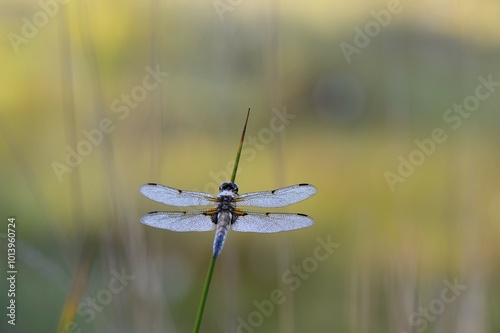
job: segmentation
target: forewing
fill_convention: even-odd
[[[231,226],[232,230],[242,232],[271,233],[294,230],[311,226],[315,223],[313,219],[307,215],[295,213],[269,213],[250,211],[245,211],[243,214],[238,216],[235,223]]]
[[[196,210],[198,211],[181,212],[165,211],[151,212],[141,217],[140,221],[144,224],[152,227],[170,230],[179,232],[202,231],[209,231],[215,229],[215,224],[212,222],[210,214],[203,210]]]
[[[172,206],[178,206],[182,207],[193,206],[201,206],[216,205],[217,199],[210,194],[199,192],[185,191],[163,185],[152,183],[146,185],[143,185],[140,189],[140,193],[148,198],[157,202]]]
[[[277,189],[272,191],[252,192],[240,195],[240,196],[234,199],[239,205],[246,206],[264,207],[268,208],[277,207],[284,207],[299,202],[308,198],[315,194],[317,190],[315,186],[308,184],[299,184]]]

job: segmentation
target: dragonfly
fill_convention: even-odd
[[[315,222],[310,216],[299,213],[275,213],[250,210],[238,208],[242,206],[267,208],[284,207],[302,201],[314,195],[317,191],[315,186],[303,183],[269,191],[251,192],[243,194],[238,194],[238,186],[233,182],[223,182],[219,187],[219,192],[217,196],[202,192],[185,191],[155,183],[149,183],[140,187],[140,193],[150,199],[163,204],[176,207],[213,206],[209,208],[182,211],[153,211],[141,217],[140,222],[152,227],[180,232],[198,231],[199,232],[216,230],[213,246],[213,257],[217,258],[223,247],[229,229],[239,232],[272,233],[294,230],[312,226]]]

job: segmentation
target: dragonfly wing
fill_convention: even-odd
[[[271,233],[294,230],[311,226],[314,224],[314,220],[307,215],[295,213],[269,213],[250,211],[242,211],[242,214],[238,216],[235,223],[231,226],[232,230],[242,232]]]
[[[254,192],[243,194],[233,200],[239,205],[248,206],[264,207],[268,208],[275,207],[284,207],[299,202],[308,198],[315,194],[317,190],[315,186],[308,184],[299,184],[277,189],[272,191]]]
[[[210,214],[203,210],[199,210],[197,211],[181,212],[165,211],[151,212],[141,217],[140,221],[144,224],[152,227],[170,230],[179,232],[202,231],[210,231],[215,229],[215,224],[212,222]]]
[[[199,192],[185,191],[163,185],[152,183],[146,185],[143,185],[140,189],[140,193],[150,199],[166,205],[186,207],[189,206],[201,206],[216,205],[217,199],[210,194]]]

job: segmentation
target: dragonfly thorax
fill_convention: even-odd
[[[232,202],[233,198],[230,196],[222,196],[220,197],[219,198],[218,211],[221,212],[232,212],[232,211],[235,207],[234,203]]]

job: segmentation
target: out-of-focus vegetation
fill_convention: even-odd
[[[321,1],[316,3],[259,1],[167,2],[70,1],[66,4],[48,1],[4,1],[0,6],[0,64],[0,121],[2,166],[0,198],[1,332],[55,332],[66,300],[76,280],[83,289],[71,327],[72,332],[186,332],[192,328],[211,252],[213,233],[176,233],[148,228],[139,223],[139,217],[149,211],[167,209],[139,195],[138,187],[151,181],[183,189],[215,192],[219,182],[228,179],[247,107],[253,107],[237,180],[241,193],[305,182],[315,184],[320,191],[314,198],[284,210],[310,214],[317,223],[310,229],[275,235],[230,233],[216,267],[201,331],[207,332],[498,332],[500,328],[499,250],[500,222],[499,83],[500,4],[493,1],[467,1],[403,2],[385,20],[396,2]],[[17,217],[17,326],[6,324],[6,218]],[[318,238],[341,245],[319,261]],[[265,307],[275,289],[283,290],[282,304]],[[357,34],[358,29],[371,31],[364,41]],[[345,44],[358,49],[346,58]],[[431,139],[437,129],[442,142]],[[450,288],[454,283],[467,288]]]

